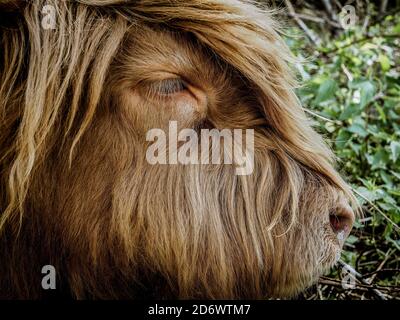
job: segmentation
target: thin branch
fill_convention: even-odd
[[[387,8],[388,0],[382,0],[380,10],[380,14],[384,14],[385,13]]]
[[[350,82],[352,82],[354,78],[350,71],[347,68],[344,64],[341,64],[341,67],[343,71],[347,77]]]
[[[392,224],[397,231],[400,231],[400,227],[387,216],[387,215],[368,199],[359,192],[353,188],[352,187],[353,192],[354,192],[366,201],[378,212],[389,222]]]
[[[325,54],[329,54],[334,53],[338,51],[346,48],[358,43],[360,43],[376,38],[380,37],[385,38],[397,38],[400,36],[397,34],[380,34],[382,35],[371,36],[369,35],[363,38],[357,39],[345,45],[336,48],[326,52],[323,53]]]
[[[317,284],[317,288],[318,296],[319,300],[324,300],[324,298],[322,292],[322,291],[319,284]]]
[[[386,268],[384,269],[376,270],[374,271],[363,275],[364,278],[367,279],[371,276],[375,274],[386,272],[393,272],[400,273],[400,269],[392,268]]]
[[[370,18],[370,17],[371,16],[367,15],[364,20],[364,23],[363,24],[361,33],[364,34],[365,34],[369,24]]]
[[[340,282],[333,279],[323,278],[321,278],[317,281],[321,284],[330,285],[328,286],[342,287],[342,285]],[[357,285],[357,287],[355,289],[367,292],[371,291],[369,289],[369,288],[364,287],[359,285]]]
[[[314,112],[306,108],[303,108],[304,111],[310,114],[327,122],[329,122],[337,124],[342,124],[342,122],[337,120],[333,120],[325,117]]]
[[[400,288],[397,286],[387,285],[383,286],[367,284],[358,283],[354,285],[357,286],[357,290],[359,288],[365,288],[369,290],[370,291],[373,289],[377,289],[383,291],[388,291],[383,294],[387,295],[387,292],[399,292],[400,290]],[[342,281],[337,279],[326,277],[322,276],[319,280],[328,280],[334,282],[338,284],[343,288],[342,283]],[[350,290],[352,290],[351,287]]]
[[[387,16],[397,14],[399,13],[400,9],[398,6],[393,6],[395,7],[387,11],[380,13],[374,20],[372,24],[372,26],[374,26],[382,22]]]
[[[376,271],[377,271],[381,270],[388,260],[392,254],[393,252],[394,254],[395,250],[396,249],[392,250],[389,249],[385,256],[385,258],[378,267]],[[372,283],[377,275],[377,273],[376,273],[371,276],[372,277],[366,280],[370,283]]]
[[[310,15],[306,14],[296,13],[294,16],[292,13],[288,12],[286,13],[284,13],[284,14],[293,18],[296,16],[301,19],[304,20],[316,23],[323,24],[329,24],[329,25],[338,29],[343,29],[343,28],[339,23],[332,21],[329,19],[325,19]]]
[[[322,0],[323,3],[325,7],[327,12],[331,15],[332,20],[337,21],[338,21],[337,15],[336,14],[329,0]]]
[[[339,259],[338,264],[341,266],[345,268],[350,271],[350,273],[356,277],[361,283],[367,286],[371,286],[371,284],[366,281],[360,273],[359,273],[353,268],[349,265],[340,260]],[[371,288],[372,291],[382,300],[387,300],[387,298],[382,292],[375,288]]]
[[[305,14],[297,13],[296,12],[297,17],[301,18],[300,19],[313,22],[323,24],[326,22],[324,19],[318,17]],[[289,12],[286,13],[284,13],[285,15],[293,18],[296,16]]]
[[[321,284],[327,285],[332,288],[331,289],[328,296],[331,296],[333,290],[332,289],[334,287],[342,287],[342,286],[341,282],[334,279],[326,278],[320,278],[318,282]],[[357,284],[354,289],[355,290],[363,292],[361,299],[362,300],[366,292],[371,292],[371,290],[370,286],[363,285],[361,284]],[[342,295],[346,294],[348,296],[356,297],[361,298],[350,290],[347,290],[340,294]],[[385,296],[384,300],[393,299],[393,296],[392,296],[387,293],[383,294],[381,294]],[[339,294],[339,298],[341,298],[340,296]]]
[[[291,16],[293,16],[294,19],[301,29],[303,29],[303,30],[313,43],[318,47],[321,42],[321,41],[306,25],[299,17],[296,13],[290,1],[289,0],[285,0],[286,7],[287,7]]]

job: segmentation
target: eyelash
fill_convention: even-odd
[[[150,91],[151,95],[156,96],[166,97],[186,90],[187,88],[185,81],[179,78],[169,78],[171,79],[167,79],[154,82],[150,84]]]

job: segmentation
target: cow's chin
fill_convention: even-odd
[[[299,268],[296,270],[290,268],[286,271],[290,276],[285,275],[285,270],[282,268],[282,274],[278,277],[283,277],[282,284],[279,286],[271,287],[269,298],[292,299],[297,299],[299,295],[314,285],[317,284],[320,278],[328,273],[336,266],[340,256],[341,249],[335,244],[330,244],[326,246],[326,251],[321,256],[317,264],[313,261],[309,261],[301,260],[294,264]],[[305,251],[304,256],[308,255]]]
[[[147,271],[140,274],[149,276],[149,285],[158,275],[165,280],[167,296],[182,298],[292,298],[317,281],[319,277],[333,267],[339,258],[342,245],[330,229],[328,209],[331,199],[335,200],[335,190],[328,187],[324,189],[304,179],[301,189],[305,198],[292,224],[290,214],[283,212],[273,227],[274,211],[280,195],[269,186],[280,184],[272,181],[271,172],[265,169],[266,158],[257,157],[253,174],[249,176],[235,176],[235,167],[227,165],[153,165],[143,162],[141,168],[126,166],[130,172],[120,172],[125,177],[124,183],[114,193],[114,202],[130,210],[131,219],[123,218],[124,214],[114,212],[113,226],[122,244],[129,246],[125,252],[130,255],[128,261],[141,261]],[[327,201],[313,202],[314,196],[324,194]],[[131,230],[126,228],[126,222],[133,224]],[[122,198],[134,195],[135,201]],[[285,173],[276,174],[283,180]],[[114,252],[115,259],[122,259]],[[130,190],[130,192],[118,192],[118,190]]]
[[[332,269],[337,267],[341,256],[345,239],[342,238],[333,232],[329,222],[319,219],[309,219],[309,224],[305,223],[302,228],[288,235],[286,249],[289,253],[290,257],[286,258],[280,273],[277,273],[275,283],[281,283],[281,285],[275,285],[271,286],[270,291],[271,296],[277,298],[297,298],[303,292],[317,283],[321,277],[329,273]],[[307,214],[302,215],[307,217]]]

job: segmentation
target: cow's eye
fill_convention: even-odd
[[[166,79],[158,81],[151,83],[150,88],[152,95],[165,96],[170,96],[174,94],[179,93],[186,90],[187,89],[187,85],[184,80],[183,80],[179,78],[169,78],[171,79]]]

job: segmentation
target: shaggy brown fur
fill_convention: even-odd
[[[0,298],[41,298],[50,293],[41,288],[41,266],[51,264],[57,269],[57,294],[80,298],[260,298],[293,296],[310,284],[335,263],[342,244],[331,227],[329,215],[345,210],[352,197],[348,187],[332,167],[333,157],[318,134],[313,131],[294,93],[289,64],[291,56],[276,30],[272,14],[247,1],[231,0],[84,0],[70,1],[48,0],[18,1],[2,0],[0,24],[0,117],[0,180]],[[255,161],[253,175],[236,176],[232,165],[149,165],[145,159],[147,129],[166,127],[169,120],[177,120],[182,127],[249,128],[255,129]],[[161,80],[178,77],[190,84],[188,89],[163,96],[151,89]],[[56,9],[56,28],[48,31],[41,26],[42,8],[47,3]]]

